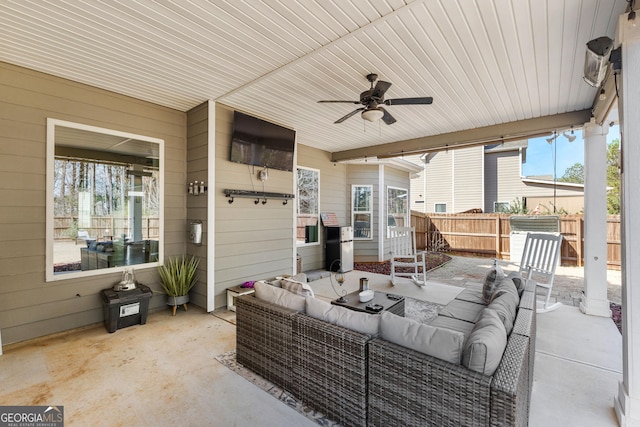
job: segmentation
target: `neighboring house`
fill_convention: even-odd
[[[440,151],[412,157],[407,159],[424,165],[424,170],[411,180],[412,209],[424,213],[457,213],[479,208],[484,212],[499,212],[508,211],[510,206],[521,202],[528,210],[541,212],[552,211],[555,203],[556,210],[564,210],[570,213],[582,212],[584,205],[584,184],[553,182],[553,177],[522,177],[522,165],[526,160],[528,141],[524,140],[483,147],[482,146]]]

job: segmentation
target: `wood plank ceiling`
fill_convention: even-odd
[[[397,141],[421,141],[440,134],[455,142],[457,133],[485,127],[500,137],[501,125],[508,124],[513,135],[518,126],[549,115],[563,118],[547,126],[563,126],[585,118],[582,113],[565,120],[563,114],[590,109],[597,91],[582,81],[585,43],[604,34],[613,38],[618,18],[628,3],[624,0],[339,0],[313,1],[275,0],[141,0],[79,1],[1,0],[0,5],[0,60],[184,111],[210,99],[296,130],[299,143],[334,153],[334,158],[360,157],[384,145],[389,152],[400,151]],[[320,99],[358,100],[359,93],[370,87],[364,76],[373,72],[392,84],[386,98],[434,96],[433,105],[387,106],[398,122],[392,125],[366,122],[357,115],[338,125],[333,122],[359,106],[347,104],[317,104]]]

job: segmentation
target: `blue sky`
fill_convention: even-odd
[[[553,176],[553,159],[554,149],[553,144],[549,144],[544,137],[529,140],[526,157],[528,162],[522,164],[522,173],[525,176],[540,175],[546,175]],[[576,163],[580,163],[584,164],[584,142],[582,138],[582,129],[574,131],[577,138],[571,143],[561,134],[559,134],[556,141],[557,145],[557,154],[556,177],[561,177],[568,168]],[[607,143],[620,138],[619,125],[610,127],[607,137]]]

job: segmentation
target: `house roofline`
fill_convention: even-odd
[[[569,187],[576,188],[580,188],[584,190],[584,184],[578,183],[572,183],[560,181],[554,181],[539,179],[534,179],[530,178],[522,177],[522,181],[526,183],[539,184],[553,186],[554,184],[557,186]]]

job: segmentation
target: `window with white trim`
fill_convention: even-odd
[[[446,213],[447,211],[447,204],[445,203],[435,203],[434,206],[434,212],[437,213]]]
[[[387,186],[387,236],[389,236],[388,227],[395,226],[405,227],[410,225],[408,214],[409,213],[408,204],[408,189]]]
[[[372,185],[352,185],[352,220],[354,236],[354,240],[372,240]]]
[[[303,167],[297,167],[296,219],[297,223],[296,242],[298,246],[313,244],[319,244],[319,238],[319,190],[320,170]]]

